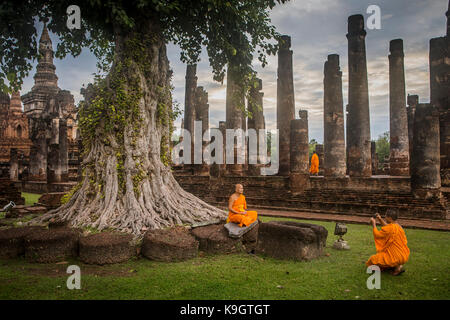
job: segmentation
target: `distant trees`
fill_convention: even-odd
[[[312,155],[316,148],[316,146],[318,143],[315,139],[311,139],[309,143],[309,159],[311,159]]]
[[[378,136],[378,137],[375,141],[376,147],[376,151],[378,155],[378,158],[380,163],[384,163],[386,157],[388,157],[390,153],[390,135],[389,131],[387,131],[382,134]]]

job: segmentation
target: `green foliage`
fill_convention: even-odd
[[[31,69],[33,61],[39,57],[37,46],[37,31],[34,26],[36,17],[46,22],[49,30],[60,38],[55,55],[58,59],[69,55],[78,56],[84,48],[88,48],[98,59],[99,72],[89,90],[90,97],[79,104],[79,125],[83,142],[83,154],[89,153],[94,141],[100,141],[107,146],[114,146],[117,159],[117,170],[121,191],[125,186],[124,164],[125,160],[124,139],[128,125],[133,124],[132,146],[139,134],[141,122],[139,103],[144,94],[138,74],[143,74],[151,93],[157,87],[157,125],[162,133],[160,148],[161,161],[169,167],[171,151],[170,138],[174,129],[173,122],[180,112],[172,107],[171,92],[172,88],[156,81],[155,73],[163,73],[168,70],[152,70],[152,61],[157,55],[149,56],[148,52],[154,41],[173,42],[181,47],[181,60],[186,63],[197,63],[203,46],[206,47],[215,80],[223,81],[227,64],[232,65],[232,70],[236,82],[242,84],[243,93],[248,93],[255,80],[255,72],[251,65],[255,54],[264,67],[267,63],[266,56],[277,54],[279,36],[269,18],[269,10],[286,0],[231,0],[227,1],[213,0],[184,1],[178,0],[142,0],[131,2],[104,0],[79,0],[75,2],[81,9],[81,30],[71,30],[67,28],[67,7],[75,3],[71,0],[37,0],[25,2],[13,0],[1,1],[0,9],[0,91],[10,90],[6,84],[18,91],[24,77]],[[91,167],[84,173],[89,177],[92,187],[87,196],[93,196],[103,187],[97,181],[99,174]],[[135,189],[143,176],[138,172],[133,179]],[[105,78],[101,72],[108,74]]]
[[[387,158],[390,154],[390,135],[388,130],[381,135],[380,135],[375,142],[376,146],[376,151],[378,154],[378,158],[380,163],[384,163],[385,159],[386,156]]]
[[[312,155],[316,148],[316,146],[318,143],[315,139],[311,139],[309,143],[309,159],[311,159]]]
[[[132,145],[134,145],[139,134],[142,121],[140,113],[140,102],[143,97],[140,80],[134,71],[138,67],[142,72],[146,72],[150,69],[149,59],[145,50],[149,44],[150,38],[145,35],[140,38],[144,40],[140,42],[137,35],[126,40],[121,58],[115,64],[106,78],[97,75],[94,83],[89,89],[92,96],[86,101],[81,102],[79,108],[79,125],[83,141],[84,152],[88,154],[93,142],[99,139],[106,145],[112,145],[110,139],[114,139],[115,153],[119,187],[121,191],[125,191],[125,173],[124,166],[126,154],[124,144],[124,140],[127,128],[132,124]],[[91,185],[95,188],[97,178],[91,167],[90,173],[92,177]],[[101,183],[97,188],[101,190]]]
[[[94,139],[103,138],[107,139],[110,133],[117,137],[117,142],[123,143],[124,133],[127,124],[131,123],[135,123],[135,132],[138,133],[138,125],[142,120],[139,114],[139,102],[142,97],[138,79],[129,76],[128,68],[132,68],[132,60],[128,58],[123,61],[118,62],[110,74],[108,78],[101,78],[97,77],[93,87],[95,95],[89,103],[81,102],[79,106],[79,124],[85,150],[89,150]]]
[[[272,136],[271,132],[267,132],[267,148],[268,152],[270,152],[271,155],[272,153]]]
[[[134,160],[137,161],[137,167],[138,173],[136,174],[132,177],[133,185],[133,189],[136,196],[137,198],[140,194],[140,187],[139,189],[140,184],[144,179],[148,178],[148,174],[143,170],[142,163],[140,162],[135,158]]]
[[[99,232],[99,230],[95,228],[90,226],[85,226],[87,227],[83,227],[82,229],[85,233],[90,234],[97,234],[101,232],[100,230]]]
[[[33,205],[38,202],[38,201],[41,196],[41,194],[36,194],[32,193],[22,192],[21,195],[21,197],[25,198],[25,205]]]
[[[118,184],[121,191],[125,190],[125,173],[124,166],[125,156],[122,152],[118,151],[116,153],[116,159],[117,161],[116,168],[118,176]]]
[[[250,86],[254,74],[251,63],[255,54],[264,67],[267,63],[266,55],[275,55],[278,49],[278,43],[270,40],[278,40],[280,35],[276,31],[269,18],[269,11],[277,4],[286,2],[286,0],[231,0],[227,1],[209,0],[186,1],[176,0],[142,0],[134,2],[127,2],[107,0],[79,0],[75,2],[81,9],[81,29],[67,29],[67,6],[74,4],[72,0],[38,0],[25,2],[13,0],[7,0],[0,3],[0,54],[1,58],[0,89],[6,90],[6,79],[15,80],[9,84],[18,89],[22,83],[22,79],[27,76],[32,67],[32,62],[38,58],[39,54],[37,47],[37,31],[34,25],[35,17],[48,22],[49,30],[58,35],[61,40],[54,55],[58,58],[63,58],[68,54],[78,56],[83,48],[87,48],[94,53],[99,60],[98,67],[106,72],[113,59],[115,49],[114,42],[119,31],[137,31],[150,36],[162,34],[166,42],[172,41],[182,49],[181,60],[186,63],[194,63],[198,62],[202,47],[206,47],[215,80],[223,81],[226,64],[232,60],[238,67],[240,82]],[[148,21],[153,22],[153,30],[142,29]]]
[[[79,182],[66,194],[63,197],[62,196],[60,201],[61,205],[62,205],[66,203],[71,199],[75,192],[79,190],[81,187],[81,182]]]

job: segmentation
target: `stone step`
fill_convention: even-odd
[[[425,218],[440,219],[444,218],[442,208],[438,207],[422,206],[423,207],[409,206],[407,204],[397,205],[390,203],[375,203],[369,204],[361,202],[346,202],[302,201],[295,201],[283,199],[272,199],[260,198],[256,199],[251,197],[246,197],[247,201],[249,207],[261,207],[270,209],[285,210],[315,212],[325,213],[330,212],[335,212],[339,214],[356,215],[361,214],[371,216],[377,212],[383,213],[387,208],[394,208],[398,209],[401,216],[411,218]],[[216,196],[215,199],[209,199],[209,202],[217,203],[225,207],[228,197],[220,196]],[[207,197],[202,198],[208,201]],[[218,199],[224,199],[221,201]]]
[[[340,210],[318,209],[302,208],[286,207],[280,206],[258,205],[251,204],[250,208],[261,209],[279,211],[284,211],[297,212],[299,211],[311,213],[326,214],[333,214],[338,215],[351,216],[372,217],[374,214],[374,212],[364,212],[356,211]],[[442,211],[437,211],[433,213],[435,215],[424,214],[421,216],[406,215],[401,217],[413,220],[418,220],[423,221],[424,217],[431,221],[438,220],[442,220],[442,217],[439,216]],[[208,201],[208,203],[227,211],[227,206],[222,203]]]
[[[436,204],[425,203],[406,201],[402,201],[399,203],[391,201],[386,201],[390,199],[354,199],[354,201],[349,201],[349,199],[343,199],[341,198],[334,201],[331,199],[317,199],[313,200],[309,198],[273,198],[269,199],[262,197],[246,196],[247,202],[251,201],[256,203],[262,201],[266,201],[297,204],[299,203],[320,204],[332,204],[336,203],[343,204],[348,204],[366,206],[389,206],[406,207],[411,207],[412,203],[415,207],[419,207],[422,203],[423,207],[432,208],[442,208],[442,205]],[[228,200],[228,196],[222,196],[218,195],[215,197],[224,201]]]

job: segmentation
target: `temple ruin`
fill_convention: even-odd
[[[448,212],[449,190],[444,187],[448,182],[448,171],[450,151],[449,120],[449,89],[447,80],[450,72],[448,35],[430,41],[430,77],[431,103],[419,103],[418,95],[406,94],[403,39],[390,40],[388,60],[389,64],[389,101],[390,155],[385,159],[378,159],[375,142],[371,141],[370,128],[369,97],[364,22],[362,14],[348,17],[348,103],[344,113],[341,71],[338,54],[329,54],[324,65],[324,143],[316,145],[320,166],[319,176],[309,176],[308,110],[300,110],[296,120],[293,84],[293,54],[290,36],[281,36],[278,57],[277,88],[277,128],[279,132],[279,170],[277,175],[261,175],[257,169],[267,165],[261,163],[249,165],[249,159],[255,159],[247,147],[244,164],[222,165],[217,165],[210,175],[197,175],[181,170],[174,170],[175,177],[182,187],[211,204],[226,208],[228,197],[236,183],[243,183],[248,204],[255,208],[355,215],[371,215],[385,212],[387,208],[397,208],[402,218],[446,219]],[[245,129],[245,117],[238,105],[244,105],[244,97],[233,77],[233,64],[228,67],[226,120],[219,123],[220,129]],[[248,101],[249,118],[248,128],[265,129],[262,105],[262,84],[259,80],[259,85],[250,94],[261,108],[256,113],[253,105]],[[380,160],[385,160],[384,168],[378,168]]]
[[[79,156],[79,140],[77,129],[77,113],[73,96],[69,91],[60,89],[57,83],[58,79],[53,61],[54,54],[50,37],[45,24],[39,43],[40,56],[34,77],[34,85],[30,91],[22,96],[17,92],[13,93],[11,98],[3,93],[0,99],[0,134],[2,147],[0,157],[2,176],[8,176],[13,181],[20,181],[21,189],[25,191],[40,193],[55,191],[68,191],[72,186],[71,181],[77,181],[80,161]]]
[[[236,183],[243,183],[248,206],[267,209],[370,216],[376,213],[384,213],[387,208],[396,208],[402,218],[445,219],[448,215],[448,203],[450,195],[450,145],[449,78],[450,68],[448,23],[450,14],[447,10],[447,35],[430,40],[429,64],[430,68],[430,103],[419,102],[419,97],[412,92],[407,95],[406,89],[403,43],[403,39],[393,39],[389,45],[389,104],[390,154],[380,169],[375,143],[371,141],[370,126],[369,97],[364,21],[363,15],[353,15],[348,18],[348,104],[344,111],[342,74],[339,54],[329,54],[324,63],[323,104],[324,142],[315,146],[319,159],[319,176],[309,176],[309,143],[308,110],[303,106],[296,117],[294,87],[293,54],[290,35],[283,35],[279,42],[276,103],[277,117],[279,165],[277,175],[262,175],[272,150],[261,149],[259,131],[266,129],[263,104],[264,86],[260,78],[250,92],[247,102],[243,86],[236,80],[237,66],[233,60],[228,64],[225,115],[225,121],[220,121],[218,128],[224,137],[221,147],[213,152],[221,152],[225,162],[227,147],[232,149],[232,162],[207,164],[194,153],[194,141],[200,141],[201,155],[215,139],[209,142],[202,139],[210,127],[208,93],[198,82],[195,65],[188,65],[186,69],[185,106],[182,127],[191,134],[191,163],[173,166],[174,176],[183,188],[211,204],[225,208]],[[0,95],[0,168],[2,175],[18,182],[24,190],[37,192],[66,191],[73,185],[79,172],[81,141],[77,134],[76,113],[73,96],[69,92],[58,87],[53,57],[52,43],[45,26],[38,47],[43,56],[39,59],[33,89],[27,94]],[[226,129],[241,129],[244,135],[226,136]],[[247,129],[254,129],[257,137],[244,134]],[[257,149],[252,148],[251,139],[257,139]],[[195,122],[203,124],[201,131],[196,128]],[[25,107],[22,111],[20,99]]]
[[[12,181],[17,181],[22,178],[23,173],[28,164],[28,160],[32,143],[29,137],[29,126],[28,119],[22,110],[21,100],[19,92],[14,92],[10,98],[7,94],[0,93],[0,176],[7,177]]]

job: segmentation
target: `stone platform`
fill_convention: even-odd
[[[259,209],[257,215],[262,216],[306,220],[339,222],[369,225],[369,217],[352,215],[329,214],[323,213],[317,213],[297,211],[290,211]],[[421,229],[441,231],[450,231],[450,220],[440,220],[418,219],[409,219],[401,218],[397,221],[403,228]]]
[[[0,208],[1,210],[4,206],[12,201],[17,205],[23,205],[25,204],[25,200],[21,195],[20,188],[16,187],[14,182],[13,182],[8,179],[0,179]]]
[[[24,181],[15,183],[16,187],[20,189],[22,192],[37,193],[37,194],[52,193],[67,192],[71,190],[76,184],[76,182],[68,182],[52,183],[48,183],[45,181]]]
[[[327,229],[322,226],[315,225],[306,223],[302,223],[290,221],[271,221],[266,223],[262,223],[259,228],[256,252],[257,253],[273,257],[279,259],[291,259],[300,261],[304,260],[308,261],[319,257],[323,255],[328,233]]]
[[[235,184],[240,183],[244,185],[244,193],[249,207],[279,211],[295,211],[341,215],[347,215],[369,217],[377,213],[384,214],[389,207],[398,209],[400,218],[411,219],[417,219],[446,220],[449,208],[446,197],[432,200],[415,199],[411,192],[409,177],[375,176],[368,178],[338,178],[310,177],[308,188],[301,192],[291,192],[289,185],[289,176],[224,176],[219,179],[214,177],[206,176],[183,175],[175,173],[175,177],[183,188],[211,204],[221,207],[227,207],[228,198],[234,191]]]

